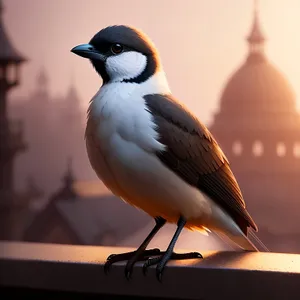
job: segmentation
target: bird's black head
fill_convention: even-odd
[[[115,82],[119,81],[140,83],[145,81],[155,73],[160,67],[158,55],[153,43],[140,31],[134,28],[122,25],[107,27],[98,32],[90,41],[88,44],[85,44],[74,47],[71,51],[80,56],[90,59],[93,65],[102,78],[104,84],[108,82]]]

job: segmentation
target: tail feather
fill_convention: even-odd
[[[247,251],[255,251],[259,252],[258,248],[254,245],[252,241],[250,241],[250,240],[246,235],[242,234],[243,235],[236,236],[232,236],[231,238],[238,246]]]
[[[259,245],[264,251],[265,252],[270,252],[270,251],[267,247],[258,237],[252,230],[249,230],[249,234]]]
[[[240,235],[233,235],[226,233],[226,235],[221,233],[214,232],[217,236],[223,240],[227,245],[233,249],[237,248],[237,247],[247,251],[251,251],[260,252],[259,248],[266,252],[270,252],[269,250],[264,244],[257,236],[252,230],[248,230],[249,235],[248,238],[245,234],[241,233]],[[252,237],[254,241],[250,241],[250,236]]]

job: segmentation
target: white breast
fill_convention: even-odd
[[[181,214],[195,226],[199,226],[212,223],[211,216],[215,214],[215,219],[225,218],[227,223],[228,218],[214,203],[197,189],[187,184],[171,171],[166,168],[154,154],[158,150],[164,150],[165,146],[158,142],[158,134],[155,129],[151,114],[145,108],[144,95],[151,93],[166,93],[170,92],[163,73],[154,76],[143,84],[125,83],[116,83],[108,84],[102,87],[91,102],[86,133],[87,149],[91,164],[99,177],[107,186],[114,193],[129,203],[142,209],[152,216],[160,215],[170,222],[176,222]]]
[[[114,159],[116,155],[116,149],[112,144],[117,136],[126,142],[137,144],[139,147],[147,152],[151,152],[164,149],[164,146],[157,141],[158,136],[155,130],[155,124],[152,122],[151,115],[145,108],[144,95],[155,92],[160,93],[170,93],[170,91],[164,73],[158,73],[143,84],[127,83],[115,82],[102,86],[91,102],[89,109],[86,136],[87,149],[91,164],[97,174],[110,189],[116,194],[120,196],[125,193],[117,183],[112,173],[111,166],[107,164],[108,159]],[[120,145],[122,151],[128,151],[128,147]]]

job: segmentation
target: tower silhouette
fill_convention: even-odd
[[[293,251],[285,242],[281,242],[278,236],[297,234],[300,223],[297,212],[299,205],[298,197],[300,190],[300,117],[296,110],[295,95],[289,83],[284,76],[269,60],[264,50],[265,39],[260,24],[257,5],[254,6],[253,23],[247,39],[249,51],[244,63],[234,72],[227,82],[221,94],[219,110],[215,115],[210,129],[219,142],[229,160],[240,185],[248,207],[260,229],[259,234],[272,250]],[[300,251],[300,242],[298,246]]]
[[[21,121],[12,121],[8,119],[8,109],[7,96],[10,90],[14,88],[20,84],[20,78],[19,67],[26,60],[13,46],[6,33],[3,22],[3,5],[2,0],[0,0],[0,239],[11,239],[13,236],[15,220],[14,216],[20,204],[14,187],[14,161],[17,154],[25,150],[26,146],[23,139],[23,127]]]

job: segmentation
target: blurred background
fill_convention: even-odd
[[[173,94],[187,105],[209,128],[224,150],[241,187],[248,209],[259,227],[258,237],[274,252],[300,253],[299,193],[300,189],[300,65],[299,18],[300,4],[299,0],[263,0],[259,2],[248,0],[183,0],[109,0],[0,0],[0,239],[69,244],[121,246],[138,246],[153,227],[154,221],[144,213],[133,208],[111,194],[90,168],[85,148],[84,133],[88,102],[100,87],[101,81],[90,65],[70,52],[73,46],[88,42],[93,35],[102,28],[114,24],[128,24],[139,28],[146,32],[158,47]],[[210,249],[226,249],[226,245],[212,236],[204,236],[196,232],[184,231],[177,244],[177,248]],[[166,248],[176,227],[167,225],[150,245]]]

